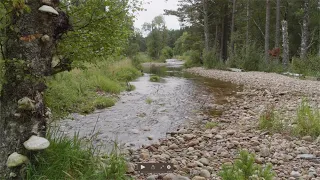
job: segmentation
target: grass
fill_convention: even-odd
[[[216,122],[207,122],[205,126],[206,129],[211,129],[218,126],[218,123]]]
[[[83,113],[85,114],[93,112],[97,108],[103,108],[113,106],[116,100],[116,97],[121,91],[134,89],[134,86],[128,87],[128,82],[136,78],[141,75],[141,72],[134,67],[129,59],[118,61],[119,62],[100,61],[96,64],[86,64],[87,69],[74,69],[69,72],[64,72],[56,75],[48,79],[47,83],[49,88],[47,90],[45,96],[45,100],[47,104],[51,109],[55,118],[61,118],[73,112]]]
[[[304,136],[309,135],[315,138],[319,136],[320,134],[320,111],[317,109],[312,109],[309,104],[307,100],[305,100],[307,99],[303,100],[301,104],[298,108],[297,112],[297,116],[295,120],[295,122],[296,126],[294,126],[293,131],[294,134],[300,136]]]
[[[33,163],[28,165],[26,172],[28,180],[53,179],[98,179],[96,180],[109,179],[119,180],[130,179],[125,175],[126,171],[126,163],[124,159],[117,151],[117,146],[114,147],[114,151],[109,154],[104,156],[101,158],[94,154],[99,150],[93,148],[92,144],[85,144],[76,134],[72,140],[62,135],[55,136],[49,135],[48,138],[50,142],[49,148],[34,155],[32,159]]]
[[[246,151],[240,151],[239,157],[237,159],[233,164],[234,165],[224,165],[223,164],[222,169],[219,173],[219,176],[224,180],[240,180],[257,179],[272,180],[275,175],[275,174],[272,170],[272,166],[273,165],[269,164],[263,167],[262,166],[255,163],[255,155],[251,154]]]
[[[296,136],[300,137],[305,136],[310,136],[314,138],[320,136],[320,113],[319,109],[315,109],[311,107],[309,102],[307,101],[309,100],[304,99],[301,103],[299,107],[297,108],[295,120],[291,122],[292,126],[290,126],[281,119],[279,114],[275,110],[274,106],[270,106],[264,111],[260,117],[259,122],[259,128],[262,129],[267,130],[274,133],[288,132],[293,135]]]
[[[147,104],[150,104],[154,101],[149,97],[145,100]]]
[[[280,119],[277,113],[276,113],[274,105],[269,105],[260,117],[259,120],[259,128],[261,129],[265,129],[271,132],[280,132],[284,129],[284,125],[282,121]]]
[[[155,75],[153,75],[150,77],[150,81],[153,82],[160,82],[160,77]]]

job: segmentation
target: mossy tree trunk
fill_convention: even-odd
[[[270,0],[266,0],[266,16],[265,31],[265,61],[268,62],[269,58],[269,41],[270,33],[269,35],[270,19]]]
[[[45,136],[48,116],[46,112],[46,107],[44,101],[44,92],[46,89],[44,78],[55,73],[64,70],[60,67],[59,71],[51,67],[52,58],[55,51],[59,36],[68,30],[68,20],[67,15],[58,9],[59,15],[50,14],[46,12],[42,12],[38,10],[43,4],[38,0],[29,0],[25,3],[31,11],[18,14],[19,9],[14,9],[10,14],[11,23],[8,27],[6,34],[7,40],[5,44],[5,81],[1,93],[0,103],[1,108],[0,121],[0,179],[22,179],[25,173],[24,169],[25,165],[13,168],[7,168],[6,162],[9,155],[15,152],[25,155],[31,155],[24,148],[23,143],[32,135]],[[18,106],[18,101],[25,97],[29,98],[30,108],[22,108]],[[56,9],[57,4],[55,0],[51,6]],[[15,177],[9,177],[11,172],[11,176],[17,175]]]

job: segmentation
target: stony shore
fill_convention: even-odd
[[[211,180],[220,179],[218,174],[221,169],[222,164],[228,163],[232,163],[238,155],[239,149],[244,149],[256,154],[256,163],[261,164],[272,163],[274,172],[276,173],[276,179],[304,179],[320,180],[320,138],[312,138],[308,136],[297,138],[285,132],[272,134],[267,131],[259,130],[257,127],[260,115],[268,105],[274,104],[276,109],[281,110],[281,117],[289,122],[295,118],[296,110],[305,95],[309,99],[312,106],[319,108],[320,96],[320,81],[300,80],[273,73],[251,72],[232,72],[216,70],[208,70],[201,68],[192,68],[185,71],[195,74],[230,82],[244,86],[243,92],[237,92],[236,96],[229,98],[227,103],[222,106],[220,105],[211,104],[212,107],[223,111],[222,115],[217,117],[209,117],[200,113],[199,119],[184,129],[180,129],[166,139],[162,140],[158,143],[143,148],[136,151],[130,151],[130,163],[128,163],[128,173],[130,173],[137,179],[143,179],[154,180],[158,179],[175,180]],[[175,174],[142,175],[137,173],[134,169],[137,162],[170,162],[174,164]],[[211,129],[204,127],[209,122],[214,122],[219,125]]]

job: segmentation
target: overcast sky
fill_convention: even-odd
[[[139,13],[136,18],[135,23],[135,27],[141,29],[143,23],[146,22],[151,22],[154,17],[160,15],[164,13],[164,9],[170,9],[175,10],[177,9],[178,1],[179,0],[168,0],[168,2],[167,2],[164,0],[143,0],[144,2],[143,8],[147,10],[145,11],[139,12]],[[178,29],[180,28],[178,18],[174,16],[164,16],[165,18],[166,24],[169,30],[170,29]]]

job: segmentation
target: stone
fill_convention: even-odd
[[[29,161],[27,157],[23,155],[19,154],[16,152],[13,153],[8,157],[6,165],[10,168],[19,166]]]
[[[264,146],[263,148],[262,146],[260,153],[262,158],[263,157],[268,157],[270,155],[270,151],[269,148],[268,148]]]
[[[169,149],[178,149],[180,147],[176,144],[171,144],[169,147]]]
[[[213,138],[218,139],[223,139],[223,136],[218,134],[219,135],[217,135]]]
[[[152,176],[148,176],[147,179],[148,180],[157,180],[158,179],[158,175],[150,175]]]
[[[53,7],[46,5],[42,5],[38,10],[42,12],[44,12],[52,14],[59,15],[59,14]]]
[[[206,178],[198,176],[196,176],[191,179],[193,180],[206,180]]]
[[[210,178],[211,175],[209,171],[205,169],[201,169],[200,171],[200,175],[201,177]]]
[[[140,131],[136,129],[132,129],[131,132],[134,134],[139,134],[140,132]]]
[[[303,140],[307,141],[312,142],[313,140],[311,136],[306,136],[302,137],[302,139]]]
[[[24,110],[34,110],[35,108],[34,101],[27,97],[24,97],[18,100],[18,108]]]
[[[31,136],[28,140],[23,143],[24,147],[29,150],[33,151],[42,150],[48,148],[50,144],[50,142],[46,139],[42,137],[34,136],[35,135]]]
[[[148,140],[153,140],[153,136],[148,136],[148,138],[147,136]]]
[[[298,150],[297,151],[302,154],[309,154],[309,151],[307,147],[300,147],[296,149]]]
[[[290,174],[290,176],[296,178],[298,178],[302,175],[297,171],[292,171]]]
[[[298,157],[296,158],[301,159],[312,159],[317,158],[312,154],[300,154],[296,156]]]
[[[195,145],[199,144],[199,140],[196,139],[191,141],[188,143],[189,148],[190,147],[195,146]]]
[[[183,134],[183,136],[182,137],[186,140],[190,140],[196,137],[195,135],[191,134]]]
[[[236,131],[234,130],[228,130],[227,133],[228,135],[232,135],[236,133]]]
[[[163,178],[163,180],[177,180],[177,176],[175,174],[169,173],[170,174],[166,174]]]
[[[135,170],[135,164],[129,162],[129,163],[126,164],[126,172],[129,173],[133,173]]]
[[[209,160],[206,158],[202,158],[198,161],[204,165],[208,166],[209,164]]]
[[[150,156],[148,152],[143,152],[140,154],[140,158],[144,160],[146,160],[150,158]]]

